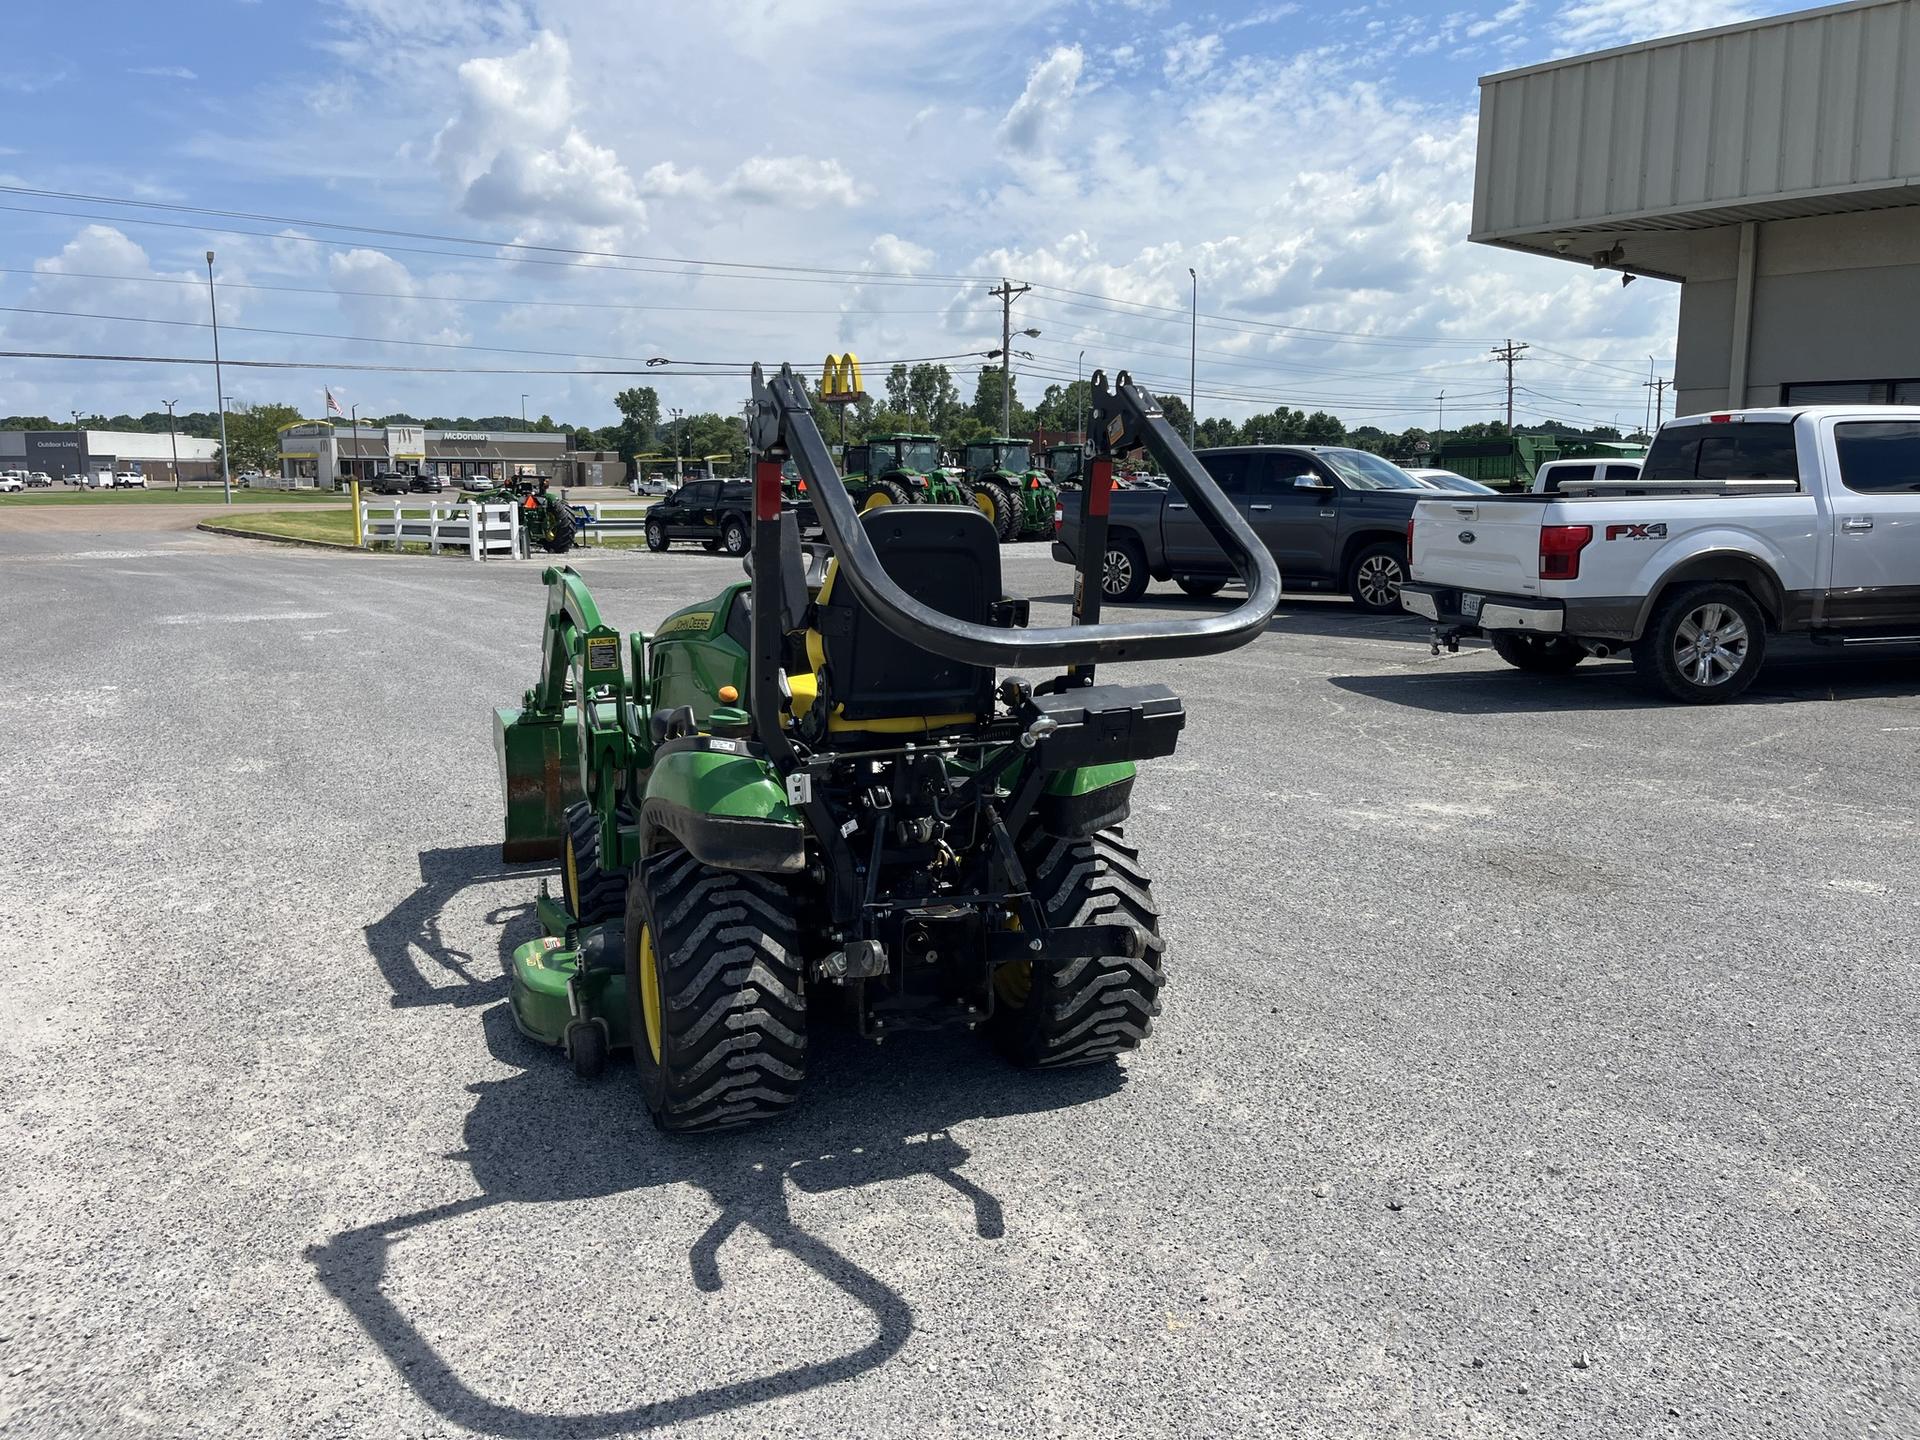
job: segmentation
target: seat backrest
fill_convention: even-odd
[[[993,671],[939,657],[891,634],[858,600],[851,586],[838,576],[817,612],[834,702],[845,722],[986,714],[991,710]],[[891,505],[864,512],[859,519],[888,576],[912,597],[956,619],[985,624],[1001,591],[1000,555],[995,529],[981,512],[970,507]]]

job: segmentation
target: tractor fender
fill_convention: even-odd
[[[675,843],[705,865],[742,871],[792,873],[805,867],[805,830],[799,814],[788,804],[783,785],[770,763],[759,757],[712,747],[736,742],[716,742],[703,736],[670,742],[659,751],[649,773],[639,812],[639,850],[643,856]]]
[[[1057,771],[1049,775],[1036,805],[1036,818],[1045,832],[1065,838],[1084,838],[1125,821],[1130,813],[1130,798],[1136,773],[1133,761],[1122,761]]]

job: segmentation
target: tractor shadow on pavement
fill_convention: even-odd
[[[513,948],[538,934],[531,898],[487,912],[486,921],[498,936],[498,954],[477,956],[446,931],[448,905],[470,886],[528,879],[537,871],[501,861],[497,844],[424,850],[419,854],[420,886],[382,918],[363,928],[368,948],[392,991],[391,1005],[396,1009],[446,1005],[464,1007],[487,1005],[504,999],[508,992],[507,967]]]
[[[1007,1228],[1001,1201],[962,1173],[972,1151],[951,1132],[955,1125],[1075,1106],[1113,1095],[1125,1084],[1125,1071],[1113,1066],[1039,1074],[1013,1071],[975,1034],[939,1032],[916,1036],[910,1045],[875,1047],[834,1022],[817,1023],[811,1037],[807,1088],[796,1110],[774,1123],[733,1135],[665,1137],[651,1126],[626,1057],[618,1054],[598,1083],[577,1082],[565,1058],[520,1036],[503,1001],[480,1016],[487,1049],[515,1072],[504,1080],[475,1082],[461,1150],[447,1157],[469,1165],[478,1194],[337,1234],[306,1252],[322,1284],[345,1307],[421,1401],[454,1424],[504,1437],[603,1436],[655,1429],[843,1383],[885,1366],[912,1338],[915,1312],[908,1296],[794,1221],[791,1194],[817,1195],[932,1178],[951,1191],[984,1244],[1001,1239]],[[688,1249],[688,1277],[694,1290],[713,1294],[725,1287],[725,1246],[747,1229],[845,1295],[871,1319],[871,1338],[841,1354],[602,1412],[541,1413],[492,1398],[444,1357],[384,1286],[393,1248],[425,1228],[499,1205],[568,1206],[669,1186],[691,1186],[705,1194],[718,1215]],[[447,899],[499,867],[491,858],[462,874],[454,857],[483,858],[478,849],[424,854],[422,891],[367,930],[376,960],[395,988],[395,1004],[480,1005],[504,992],[467,951],[438,932],[427,892]],[[458,979],[441,985],[424,980],[411,955],[421,949]],[[596,1366],[619,1370],[624,1339],[610,1336],[596,1351]],[[509,933],[532,928],[525,916],[497,911],[487,921]],[[548,1317],[530,1310],[512,1328],[534,1334]],[[618,1284],[599,1269],[579,1276],[581,1286]],[[497,1304],[515,1304],[511,1290],[501,1289]],[[924,1190],[904,1203],[924,1205]]]

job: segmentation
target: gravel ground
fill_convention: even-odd
[[[120,509],[96,531],[1,530],[0,918],[21,962],[0,980],[0,1431],[19,1435],[598,1436],[660,1428],[691,1435],[1913,1436],[1919,1433],[1915,960],[1915,659],[1787,655],[1741,705],[1697,712],[1644,702],[1617,662],[1551,680],[1508,672],[1483,651],[1432,659],[1414,622],[1365,620],[1337,601],[1290,601],[1260,644],[1224,658],[1142,667],[1185,693],[1192,717],[1179,754],[1145,773],[1129,831],[1157,875],[1173,978],[1151,1043],[1114,1073],[1012,1074],[964,1035],[874,1048],[826,1036],[800,1110],[756,1134],[679,1143],[653,1133],[627,1071],[586,1087],[507,1022],[501,959],[530,932],[535,872],[503,868],[488,712],[532,682],[541,608],[537,566],[300,552],[127,523]],[[582,560],[614,624],[647,624],[737,572],[727,561],[679,552]],[[1058,600],[1064,573],[1033,546],[1008,559],[1011,586]]]

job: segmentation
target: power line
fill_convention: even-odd
[[[972,276],[734,261],[689,257],[659,256],[548,245],[442,233],[385,228],[356,223],[293,217],[155,201],[0,184],[0,192],[40,198],[286,225],[489,248],[586,258],[631,260],[709,269],[751,270],[838,277],[858,282],[868,278],[904,279],[947,282],[984,283],[983,277]]]

